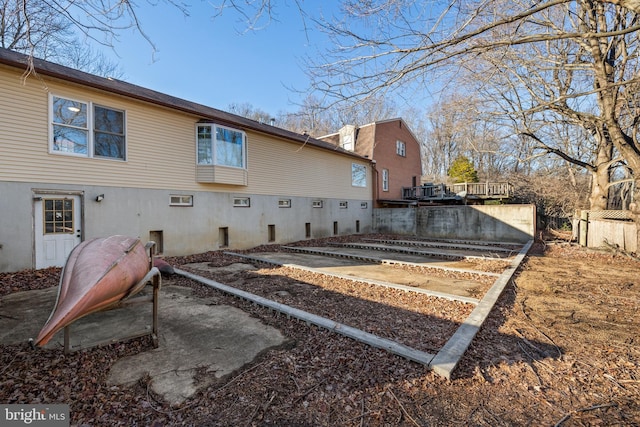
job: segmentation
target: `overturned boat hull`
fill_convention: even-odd
[[[126,298],[138,292],[144,285],[142,281],[150,268],[150,262],[144,246],[138,238],[117,235],[84,241],[72,250],[62,271],[56,304],[50,316],[35,341],[36,345],[43,346],[61,329],[84,316],[116,305]]]

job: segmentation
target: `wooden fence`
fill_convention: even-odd
[[[616,210],[594,211],[585,210],[580,213],[578,229],[574,231],[579,238],[580,245],[594,248],[608,246],[616,246],[621,250],[631,253],[638,253],[638,227],[636,222],[632,221],[631,212],[627,210]]]

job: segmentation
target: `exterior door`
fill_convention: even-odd
[[[54,195],[49,194],[34,198],[35,240],[35,269],[64,266],[67,258],[72,249],[81,242],[81,199],[79,195]]]

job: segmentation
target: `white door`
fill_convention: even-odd
[[[64,266],[67,258],[72,249],[81,242],[81,200],[79,195],[43,195],[34,199],[35,239],[35,269]]]

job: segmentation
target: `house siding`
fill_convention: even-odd
[[[163,231],[164,254],[168,256],[184,255],[219,249],[219,227],[229,227],[230,248],[247,248],[268,243],[268,225],[276,225],[276,244],[305,239],[305,223],[311,223],[312,237],[325,237],[333,234],[333,222],[338,221],[339,234],[355,233],[355,223],[359,220],[361,233],[371,232],[372,214],[372,174],[367,160],[247,129],[247,185],[229,185],[198,182],[195,149],[195,125],[202,117],[45,76],[31,77],[23,83],[21,69],[0,64],[0,192],[3,196],[0,212],[6,225],[0,235],[0,272],[34,267],[34,247],[33,198],[38,191],[79,193],[82,197],[83,220],[82,239],[115,234],[138,236],[144,241],[149,240],[151,231]],[[80,157],[49,153],[49,93],[126,111],[127,161]],[[367,166],[367,187],[351,186],[351,166],[353,162]],[[168,206],[172,194],[193,195],[194,207]],[[233,197],[251,197],[251,207],[233,208]],[[279,198],[291,198],[291,208],[278,208]],[[323,208],[312,208],[313,200],[323,200]],[[349,209],[339,209],[340,201],[348,201]],[[98,204],[95,200],[97,194],[104,194],[104,200]],[[369,202],[366,209],[361,209],[361,202]]]

